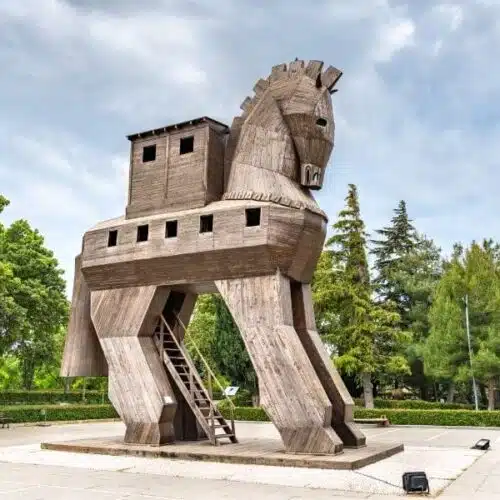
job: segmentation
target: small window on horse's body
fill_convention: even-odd
[[[147,225],[141,225],[137,227],[137,242],[141,242],[148,241],[149,231],[149,226]]]
[[[316,120],[316,124],[319,126],[324,127],[327,125],[327,120],[323,118],[320,118]]]
[[[113,247],[117,245],[118,230],[110,230],[108,234],[108,247]]]
[[[248,208],[250,209],[246,209],[246,226],[249,227],[260,226],[261,209],[259,208]]]
[[[200,233],[209,233],[213,231],[213,215],[205,215],[200,217]]]
[[[177,220],[166,221],[166,238],[176,238],[177,236],[177,230],[178,224]]]

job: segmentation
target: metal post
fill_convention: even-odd
[[[474,374],[473,367],[473,356],[471,344],[471,340],[469,319],[468,298],[468,293],[465,296],[465,307],[466,329],[467,336],[469,355],[473,387],[474,398],[475,402],[475,408],[476,412],[479,408],[477,386]]]

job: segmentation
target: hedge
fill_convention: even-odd
[[[387,417],[392,424],[397,425],[422,425],[445,426],[471,426],[500,427],[500,411],[478,411],[478,412],[467,410],[417,410],[395,409],[373,409],[355,408],[354,415],[355,418],[378,418],[383,416]],[[269,418],[263,409],[259,407],[236,407],[234,411],[234,420],[259,421],[269,421]],[[221,403],[217,406],[226,418],[230,418],[230,412],[227,404]]]
[[[356,408],[354,414],[356,418],[373,418],[386,416],[393,425],[426,425],[441,426],[500,427],[500,411],[488,411],[482,410],[478,411],[462,410],[416,410],[394,409],[371,409]]]
[[[418,409],[427,410],[436,409],[453,410],[457,409],[464,410],[473,410],[474,406],[470,404],[454,403],[442,403],[433,401],[415,400],[391,400],[378,398],[374,398],[374,404],[376,409]],[[354,401],[356,406],[363,407],[364,405],[362,399],[355,398]]]
[[[114,408],[110,404],[98,405],[93,405],[87,404],[85,405],[76,405],[66,406],[52,405],[0,406],[0,413],[10,419],[13,423],[32,422],[55,421],[88,420],[91,419],[100,419],[119,418]],[[46,410],[46,417],[42,415],[41,410]]]
[[[82,391],[74,391],[66,393],[57,390],[53,391],[0,391],[0,406],[7,405],[34,405],[55,404],[65,402],[75,404],[84,404]],[[103,393],[99,391],[85,391],[85,404],[102,404],[103,400]],[[106,393],[104,394],[104,404],[110,404]]]

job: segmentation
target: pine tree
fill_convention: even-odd
[[[406,314],[409,308],[409,300],[407,294],[394,282],[393,275],[401,266],[402,260],[415,249],[418,243],[418,239],[416,231],[408,215],[405,201],[401,200],[394,211],[394,215],[391,221],[391,225],[375,231],[379,235],[384,239],[370,240],[374,247],[371,252],[375,257],[375,269],[377,274],[374,281],[375,289],[380,301],[382,302],[391,301],[396,304],[398,310],[404,322]]]
[[[331,346],[335,362],[341,371],[349,375],[356,374],[361,381],[366,407],[373,407],[373,391],[372,378],[384,371],[390,371],[394,374],[406,373],[408,369],[405,359],[399,354],[403,338],[397,324],[400,319],[398,314],[389,307],[383,307],[373,303],[366,249],[366,237],[365,226],[361,216],[356,186],[350,183],[345,208],[339,213],[337,222],[333,226],[334,234],[327,242],[327,247],[320,261],[313,283],[313,291],[317,309],[320,313],[319,327],[325,342]]]

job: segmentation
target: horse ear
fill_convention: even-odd
[[[322,87],[322,85],[321,72],[319,72],[316,79],[316,88],[318,88],[318,89]]]

